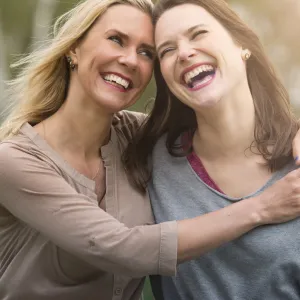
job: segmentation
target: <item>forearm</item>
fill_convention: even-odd
[[[214,212],[210,213],[191,219],[183,220],[178,222],[178,263],[184,262],[184,261],[196,258],[209,251],[223,244],[239,237],[258,226],[262,224],[260,216],[258,212],[259,208],[258,203],[252,199],[247,199],[231,205],[227,207]]]

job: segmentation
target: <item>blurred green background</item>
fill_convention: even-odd
[[[290,93],[292,103],[296,112],[300,117],[300,36],[298,28],[298,22],[300,19],[300,0],[233,0],[229,1],[232,6],[252,28],[254,28],[261,38],[265,47],[276,67]],[[0,0],[0,112],[6,106],[7,100],[4,95],[4,81],[13,77],[13,73],[9,66],[14,61],[17,59],[18,55],[30,52],[35,46],[47,38],[49,29],[56,17],[70,8],[79,1],[75,0]],[[155,83],[152,81],[142,97],[131,109],[143,111],[146,103],[155,93]],[[145,287],[144,300],[152,300],[149,284]]]
[[[293,104],[296,110],[300,111],[300,53],[299,49],[300,43],[300,35],[296,25],[300,19],[300,0],[228,0],[232,6],[252,28],[254,28],[260,36],[270,56],[280,73],[290,93]],[[28,52],[48,37],[49,29],[56,17],[70,8],[79,1],[77,0],[0,0],[0,110],[5,106],[4,87],[3,81],[10,79],[13,75],[9,65],[20,55]],[[141,99],[134,105],[133,110],[144,110],[145,102],[155,94],[155,83],[152,81]]]

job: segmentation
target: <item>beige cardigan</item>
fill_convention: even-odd
[[[106,169],[106,191],[105,200],[106,212],[99,208],[95,192],[95,182],[80,174],[61,158],[37,133],[29,124],[25,124],[17,136],[0,144],[0,299],[15,300],[135,300],[140,298],[143,284],[143,276],[150,274],[173,275],[176,269],[177,249],[177,222],[167,222],[162,224],[147,226],[154,223],[148,196],[143,196],[131,187],[122,168],[120,157],[128,139],[139,125],[143,115],[135,113],[123,112],[121,117],[116,119],[112,128],[110,142],[100,149]]]

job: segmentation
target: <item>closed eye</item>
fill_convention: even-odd
[[[169,47],[165,49],[160,52],[159,58],[162,59],[167,53],[172,51],[176,49],[175,48]]]
[[[197,36],[202,35],[207,33],[209,31],[204,30],[201,30],[194,32],[191,37],[191,40],[194,40]]]
[[[109,37],[108,38],[108,39],[120,45],[121,46],[123,46],[123,42],[121,37],[117,35],[113,35]]]

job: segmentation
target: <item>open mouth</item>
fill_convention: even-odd
[[[184,83],[191,89],[204,86],[205,85],[211,81],[214,77],[216,72],[216,67],[212,65],[208,64],[204,64],[197,67],[183,74],[182,78]]]
[[[114,73],[104,73],[106,74],[101,74],[101,76],[105,82],[120,89],[124,91],[127,91],[133,88],[133,82],[129,79],[122,76],[118,75]]]

